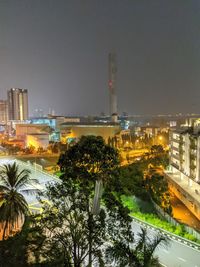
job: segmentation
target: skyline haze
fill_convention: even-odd
[[[200,113],[198,107],[198,100],[200,96],[200,30],[198,26],[200,22],[200,1],[133,1],[127,0],[93,1],[89,0],[81,1],[42,1],[8,0],[0,2],[0,58],[0,99],[5,98],[7,90],[13,87],[27,88],[29,92],[30,114],[37,108],[42,108],[46,114],[50,108],[55,110],[56,114],[72,115],[94,115],[102,112],[109,113],[108,64],[108,54],[114,50],[117,55],[117,78],[116,87],[119,113],[125,111],[132,114],[189,113]]]

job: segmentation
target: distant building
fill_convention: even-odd
[[[76,117],[68,117],[52,115],[48,115],[48,117],[34,117],[30,119],[31,124],[30,125],[38,125],[45,124],[49,126],[50,127],[49,136],[49,140],[55,142],[59,142],[60,140],[60,133],[61,125],[66,122],[80,123],[80,118]],[[30,127],[32,126],[28,126]]]
[[[0,124],[7,124],[8,118],[8,104],[6,100],[0,100]]]
[[[80,139],[82,135],[83,136],[89,135],[100,136],[104,138],[105,142],[108,142],[109,138],[113,138],[114,137],[118,134],[120,133],[121,129],[120,125],[117,123],[105,123],[97,122],[87,123],[83,123],[79,122],[79,123],[66,122],[61,125],[61,141],[64,143],[69,143],[73,141]]]
[[[168,127],[164,127],[148,126],[137,126],[134,128],[134,132],[136,136],[141,136],[141,137],[146,135],[148,137],[155,137],[162,133],[167,133],[169,132],[169,128]]]
[[[47,148],[49,144],[49,134],[47,133],[37,133],[33,134],[27,134],[26,137],[26,146],[32,146],[36,149],[41,148],[41,147],[45,149],[47,149]]]
[[[166,176],[169,181],[170,188],[175,194],[188,208],[200,221],[200,129],[198,121],[193,126],[193,128],[189,128],[178,130],[172,131],[170,135],[170,166],[169,171],[166,172]]]
[[[42,147],[46,149],[49,144],[49,142],[51,131],[51,127],[47,124],[33,124],[27,123],[25,124],[17,124],[15,125],[16,129],[16,138],[19,140],[24,140],[24,144],[26,147],[29,146],[33,146],[37,149],[40,147]]]
[[[17,124],[15,125],[16,129],[16,137],[20,139],[21,137],[22,139],[26,137],[26,135],[37,134],[49,134],[51,130],[49,126],[46,124],[34,124],[26,123],[28,124],[23,123],[25,124]]]
[[[8,114],[9,120],[21,120],[19,121],[27,120],[28,118],[28,91],[27,89],[11,88],[12,89],[8,90]]]

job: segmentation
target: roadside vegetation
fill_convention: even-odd
[[[158,145],[154,145],[151,149],[149,153],[144,154],[144,155],[140,160],[128,165],[121,167],[120,172],[120,176],[119,178],[121,182],[123,190],[127,196],[135,196],[142,200],[149,201],[153,200],[156,204],[160,206],[164,211],[171,215],[172,215],[172,210],[170,202],[170,196],[167,182],[164,177],[163,170],[167,167],[169,163],[168,156],[167,152],[163,150],[162,146]]]
[[[184,225],[181,225],[175,226],[165,220],[160,218],[153,209],[153,206],[150,205],[149,202],[144,202],[143,201],[142,206],[140,201],[134,197],[132,196],[127,196],[123,195],[121,198],[124,205],[129,208],[130,212],[130,215],[141,220],[150,224],[156,227],[158,227],[172,233],[189,240],[197,243],[200,244],[200,240],[199,240],[192,235],[186,232],[184,228]],[[149,206],[148,210],[144,212],[144,205],[148,205]],[[151,210],[151,212],[148,211]]]

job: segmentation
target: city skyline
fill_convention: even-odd
[[[30,100],[30,116],[36,108],[42,108],[46,114],[51,107],[57,114],[70,115],[96,115],[102,112],[109,113],[108,66],[108,54],[113,51],[117,54],[117,93],[119,114],[124,111],[133,114],[199,113],[198,105],[200,80],[199,76],[200,64],[199,31],[198,26],[200,22],[200,4],[196,1],[177,1],[169,1],[165,2],[157,1],[96,1],[78,1],[74,2],[60,1],[39,2],[33,1],[27,2],[23,0],[19,2],[13,1],[0,1],[0,33],[1,37],[0,50],[1,61],[0,66],[0,99],[5,99],[7,90],[13,87],[22,88],[28,88]]]

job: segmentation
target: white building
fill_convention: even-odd
[[[198,124],[194,124],[194,128],[188,128],[183,130],[175,131],[171,132],[170,137],[170,166],[169,171],[166,172],[166,176],[169,182],[170,188],[175,194],[190,210],[200,221],[200,136]]]

